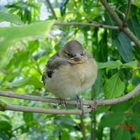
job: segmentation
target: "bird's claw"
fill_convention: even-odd
[[[59,105],[65,105],[66,107],[67,104],[66,99],[59,98]]]

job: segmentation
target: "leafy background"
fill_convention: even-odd
[[[15,0],[4,3],[0,2],[0,52],[0,90],[6,90],[13,91],[20,94],[37,95],[42,96],[53,97],[49,92],[47,94],[41,81],[41,77],[44,66],[50,56],[51,56],[63,46],[68,40],[75,39],[80,40],[87,51],[91,52],[97,61],[99,68],[98,77],[92,91],[82,95],[84,98],[89,99],[89,97],[98,99],[113,98],[121,96],[132,90],[140,81],[140,70],[138,65],[140,58],[140,49],[121,31],[100,28],[81,26],[67,26],[53,25],[55,21],[56,17],[58,21],[65,22],[77,22],[88,23],[97,22],[111,25],[115,25],[114,22],[105,10],[99,1],[85,0],[52,0],[51,3],[56,16],[52,15],[51,11],[45,0],[37,0],[33,1],[29,0]],[[68,139],[77,140],[82,138],[80,122],[80,116],[76,115],[51,115],[32,113],[12,112],[6,111],[4,112],[0,112],[0,139],[5,140],[13,140],[17,139],[24,140],[34,140],[38,139],[43,140],[51,139],[55,140],[59,139],[60,140]],[[137,97],[125,102],[114,105],[98,107],[96,111],[89,114],[85,114],[84,119],[86,138],[88,139],[109,140],[107,139],[116,140],[133,140],[140,140],[140,98],[138,95]],[[131,7],[131,11],[129,15],[128,26],[140,40],[140,4],[138,0],[134,0]],[[39,106],[49,108],[57,107],[54,105],[50,105],[46,103],[42,103],[30,101],[26,101],[1,97],[0,101],[12,104],[16,104],[30,106]],[[122,1],[110,0],[108,2],[118,14],[121,19],[123,19],[127,4],[127,0]]]

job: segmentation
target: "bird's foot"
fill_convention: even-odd
[[[66,99],[59,98],[59,105],[64,105],[66,108],[67,104]]]

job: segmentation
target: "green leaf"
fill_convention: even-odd
[[[92,89],[91,96],[93,99],[96,98],[102,98],[100,97],[104,95],[100,93],[103,93],[103,87],[102,76],[101,71],[98,71],[98,73],[96,81]]]
[[[0,22],[5,21],[18,24],[18,23],[22,23],[22,20],[21,22],[20,17],[14,14],[8,13],[1,11],[0,12]]]
[[[37,123],[33,116],[33,113],[28,112],[24,112],[23,114],[23,118],[25,122],[28,127],[32,127],[33,126]]]
[[[98,68],[101,69],[105,68],[112,69],[116,69],[117,67],[117,69],[121,67],[122,64],[120,60],[116,60],[118,61],[111,61],[102,63],[98,63]]]
[[[133,61],[126,63],[121,66],[124,68],[128,68],[137,69],[138,67],[138,61]]]
[[[8,86],[13,87],[19,87],[27,85],[34,85],[36,89],[37,88],[41,88],[43,85],[43,84],[40,80],[35,77],[30,77],[20,80],[17,81],[12,83],[7,83]]]
[[[133,122],[135,126],[135,131],[139,133],[140,133],[140,118],[135,116],[133,119]]]
[[[111,110],[115,112],[123,112],[128,110],[132,105],[133,104],[129,101],[125,102],[123,102],[116,104],[115,104],[111,106]]]
[[[134,85],[138,85],[140,82],[140,77],[138,76],[133,76],[132,79],[132,84]],[[137,99],[138,99],[138,98],[137,97]]]
[[[138,7],[139,9],[140,7],[140,1],[138,0],[133,0],[132,3],[134,5]]]
[[[4,131],[0,132],[0,140],[9,140],[11,138],[9,137],[7,132],[2,132]]]
[[[49,31],[52,26],[54,22],[52,21],[44,21],[42,22],[38,22],[27,25],[16,26],[12,27],[1,27],[0,30],[0,41],[1,47],[0,45],[1,49],[0,54],[3,54],[3,51],[7,49],[7,47],[11,46],[11,43],[13,43],[19,40],[26,38],[32,37],[32,39],[36,37],[44,36],[45,37],[47,36],[47,32]]]
[[[68,130],[63,129],[61,132],[62,137],[61,140],[66,140],[67,137],[67,140],[70,140],[71,138],[70,134],[66,131]]]
[[[107,80],[104,86],[104,91],[106,99],[107,98],[113,98],[118,97],[122,95],[123,95],[125,87],[125,85],[121,80],[119,77],[119,74],[117,73],[115,74],[114,74],[111,78]]]
[[[10,123],[6,121],[0,121],[0,131],[8,131],[12,129],[12,127]]]
[[[57,116],[55,119],[56,123],[60,124],[66,127],[72,127],[76,125],[72,118],[70,117],[68,117],[64,116],[66,117],[62,116]]]
[[[10,121],[10,116],[4,114],[0,114],[0,120],[9,121]]]
[[[98,66],[98,68],[101,69],[107,68],[108,69],[115,69],[126,68],[130,68],[137,69],[138,67],[138,61],[133,61],[126,63],[123,64],[120,60],[116,60],[118,61],[112,61],[101,63],[99,61]]]
[[[137,102],[135,105],[134,104],[132,109],[134,113],[136,113],[140,114],[140,102]]]
[[[102,37],[100,41],[99,40],[99,44],[98,41],[98,35],[99,31],[98,29],[97,33],[96,37],[95,35],[97,42],[94,43],[97,43],[98,45],[97,50],[96,57],[97,55],[97,60],[100,62],[106,62],[108,57],[108,52],[107,37],[107,31],[104,31],[102,35],[101,34]]]
[[[64,2],[63,0],[60,8],[60,10],[62,17],[65,13],[67,4],[68,4],[69,0],[64,0]]]
[[[131,140],[131,136],[130,132],[124,129],[119,128],[119,130],[118,128],[114,134],[113,139],[114,140]]]
[[[129,21],[128,23],[130,28],[135,34],[139,39],[140,37],[140,27],[139,29],[140,25],[138,18],[135,16],[136,17],[132,17]]]
[[[121,34],[120,32],[117,38],[113,40],[115,45],[116,45],[120,54],[124,60],[125,62],[129,62],[132,61],[133,56],[131,44],[130,40],[125,34],[121,32]]]
[[[115,128],[116,125],[119,125],[123,122],[124,118],[124,113],[106,113],[102,118],[100,124],[100,126],[104,128],[104,127],[108,127]]]
[[[0,64],[0,67],[2,67],[7,64],[8,64],[8,63],[13,56],[14,52],[17,49],[11,49],[13,48],[8,49],[6,48],[10,47],[16,42],[22,39],[29,38],[36,39],[36,37],[46,37],[48,32],[50,29],[54,22],[52,21],[46,21],[42,22],[39,22],[28,25],[24,25],[13,27],[6,27],[0,28],[0,45],[1,43],[0,47],[1,51],[0,52],[0,59],[2,60]],[[6,58],[5,56],[6,54]]]

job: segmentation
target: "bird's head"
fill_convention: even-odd
[[[69,62],[73,64],[82,63],[86,60],[87,56],[86,58],[86,53],[82,47],[82,46],[79,42],[75,40],[72,40],[70,41],[64,45],[64,47],[60,49],[59,54],[59,56],[64,58],[68,60]]]

